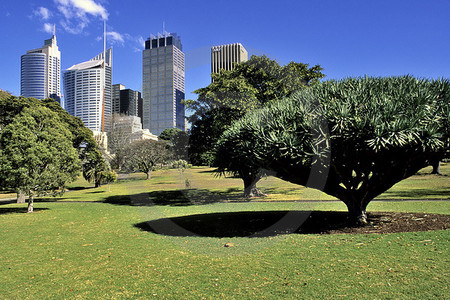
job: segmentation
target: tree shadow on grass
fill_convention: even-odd
[[[313,234],[326,233],[332,230],[350,227],[347,217],[347,212],[327,211],[243,211],[241,212],[213,213],[159,219],[135,224],[135,227],[158,234],[170,236],[181,236],[228,237],[266,237],[292,233],[303,234]]]
[[[156,191],[131,195],[120,195],[107,197],[104,202],[107,203],[119,205],[141,206],[162,205],[178,206],[201,205],[227,201],[243,201],[241,193],[235,193],[234,189],[224,192],[212,192],[207,189],[186,189],[184,190],[174,190]]]
[[[450,199],[450,189],[446,188],[445,188],[441,190],[425,189],[412,189],[402,190],[386,191],[383,196],[398,198],[396,197],[405,198],[415,199],[420,198],[427,197],[427,199],[432,196],[437,196],[442,198],[445,199],[445,198]]]
[[[72,187],[68,188],[68,191],[77,191],[81,190],[90,189],[96,188],[93,186],[87,186],[89,187],[83,186],[74,186],[76,187]]]
[[[27,213],[27,207],[25,206],[23,207],[5,208],[0,207],[0,215],[16,213]],[[48,210],[48,208],[34,208],[34,212],[45,211],[43,210]]]

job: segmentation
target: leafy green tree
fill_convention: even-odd
[[[0,130],[5,126],[11,123],[24,109],[29,108],[33,109],[39,107],[45,107],[58,114],[60,120],[66,124],[72,135],[72,145],[77,151],[81,162],[84,178],[89,181],[94,177],[87,174],[98,173],[105,171],[109,171],[109,167],[104,159],[94,138],[91,130],[84,126],[84,124],[80,118],[72,116],[60,106],[61,105],[52,99],[48,99],[40,100],[33,98],[17,97],[13,96],[8,98],[0,99]]]
[[[450,84],[448,80],[427,80],[404,76],[400,77],[348,79],[340,81],[328,81],[297,93],[285,101],[276,102],[267,107],[247,115],[232,126],[222,137],[217,146],[217,157],[228,156],[218,162],[218,172],[239,172],[241,165],[270,171],[283,180],[321,190],[342,200],[347,206],[351,220],[359,224],[365,224],[367,220],[366,209],[371,200],[391,187],[396,183],[414,174],[422,168],[430,164],[432,159],[449,157],[450,141],[449,112]]]
[[[6,99],[12,96],[11,95],[9,92],[8,92],[1,89],[0,90],[0,100]]]
[[[167,128],[160,134],[159,139],[169,141],[171,146],[172,152],[173,150],[174,159],[181,160],[189,160],[188,153],[189,139],[189,135],[184,131],[178,128]]]
[[[76,151],[72,145],[72,136],[65,123],[61,121],[57,114],[42,106],[32,108],[28,107],[23,109],[13,120],[0,131],[0,176],[2,183],[10,190],[21,191],[29,197],[28,212],[33,212],[33,202],[35,197],[51,193],[62,192],[66,183],[75,180],[79,170],[79,161]]]
[[[125,159],[125,169],[132,171],[137,171],[144,172],[147,176],[147,180],[151,179],[151,174],[157,164],[164,163],[172,158],[172,153],[170,149],[170,145],[165,141],[158,141],[148,139],[137,141],[132,143],[128,146],[126,151],[127,155]]]
[[[165,128],[167,129],[163,130],[159,136],[159,140],[160,139],[168,141],[171,141],[172,139],[177,133],[182,132],[182,130],[178,128]]]
[[[223,132],[235,121],[242,117],[245,113],[262,107],[272,102],[281,100],[294,92],[316,84],[325,76],[322,72],[322,68],[318,65],[311,67],[307,64],[293,62],[281,67],[276,61],[263,56],[252,56],[249,60],[236,66],[234,70],[228,71],[223,70],[218,74],[213,74],[213,82],[208,86],[195,91],[199,98],[195,101],[190,100],[186,101],[187,106],[195,112],[188,119],[192,125],[189,143],[189,154],[191,162],[196,165],[214,165],[215,154],[214,146]],[[236,175],[249,174],[244,178],[245,196],[263,195],[256,188],[256,183],[261,176],[260,172],[252,173],[251,169],[243,165],[244,170],[239,171]]]

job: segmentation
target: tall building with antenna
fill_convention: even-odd
[[[25,97],[33,97],[39,99],[52,98],[59,102],[61,97],[60,80],[61,61],[60,63],[61,55],[57,45],[55,30],[54,26],[52,37],[44,41],[44,46],[37,49],[27,51],[27,53],[21,56],[21,95]]]
[[[65,70],[63,74],[64,84],[64,97],[65,109],[72,115],[81,118],[85,125],[87,127],[96,133],[101,132],[109,131],[112,112],[112,49],[110,48],[88,61],[77,64]]]
[[[175,33],[167,33],[163,27],[163,32],[156,35],[152,35],[145,41],[145,50],[143,50],[143,84],[142,88],[143,104],[142,120],[144,129],[148,129],[154,134],[159,135],[165,128],[178,128],[185,131],[185,107],[182,101],[185,97],[185,56],[182,50],[181,38]]]
[[[111,126],[112,108],[112,48],[106,49],[106,24],[104,21],[103,32],[103,52],[88,61],[74,65],[66,70],[63,75],[64,80],[65,108],[71,115],[81,118],[86,127],[90,129],[94,132],[94,136],[98,137],[102,140],[103,146],[106,150],[107,145],[106,132],[110,131]]]

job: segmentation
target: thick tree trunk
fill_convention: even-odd
[[[25,203],[25,194],[21,191],[20,190],[17,194],[17,203]]]
[[[267,196],[259,190],[256,186],[257,182],[259,181],[260,177],[256,177],[258,178],[243,178],[244,184],[244,197],[247,198],[256,197],[260,197]]]
[[[362,201],[350,201],[346,203],[348,209],[349,217],[349,221],[353,224],[359,226],[363,226],[368,224],[367,219],[366,206],[368,205],[364,205]]]
[[[151,179],[151,175],[152,171],[151,170],[147,172],[146,175],[146,180],[150,180]]]
[[[34,198],[31,194],[28,199],[28,206],[27,213],[31,213],[33,212]]]
[[[431,165],[432,165],[433,169],[431,173],[432,174],[434,174],[441,175],[440,168],[440,161],[438,160],[434,160],[436,161],[433,161]]]

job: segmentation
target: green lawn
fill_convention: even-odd
[[[0,204],[0,299],[126,299],[163,299],[221,299],[280,299],[318,298],[345,299],[446,299],[450,293],[449,288],[450,232],[446,231],[389,234],[353,235],[339,235],[293,234],[262,238],[166,236],[140,230],[135,225],[141,222],[167,217],[223,212],[297,210],[346,210],[343,203],[330,201],[302,203],[280,200],[317,199],[327,200],[332,198],[271,178],[264,179],[259,186],[269,195],[264,202],[242,202],[239,196],[242,191],[240,179],[217,179],[207,169],[195,168],[184,172],[164,170],[156,171],[152,180],[146,182],[143,175],[135,174],[110,186],[94,188],[82,180],[76,181],[62,198],[49,198],[35,204],[36,213],[24,214],[26,204]],[[449,199],[449,177],[422,175],[429,171],[425,171],[399,184],[379,198],[397,199]],[[390,202],[380,201],[369,204],[369,211],[400,211],[450,214],[450,201]],[[149,195],[156,206],[140,206],[142,198]],[[190,182],[192,190],[184,190],[186,177]],[[448,175],[450,169],[447,163],[442,169]],[[234,247],[223,247],[226,242],[234,243]]]

